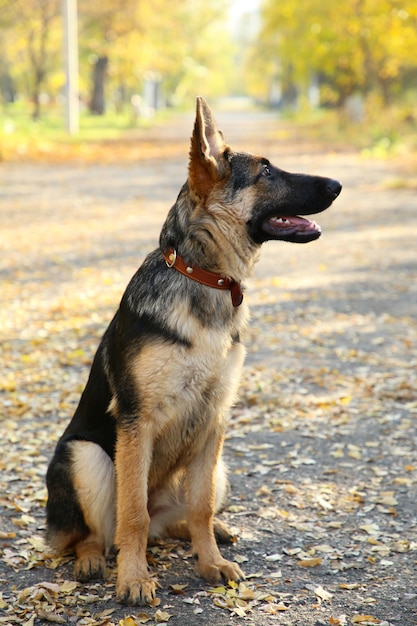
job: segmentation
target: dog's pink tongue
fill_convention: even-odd
[[[293,216],[295,217],[288,217],[284,218],[287,219],[291,223],[295,225],[303,225],[310,224],[310,220],[297,216]]]
[[[275,239],[303,243],[317,239],[321,234],[321,227],[315,222],[299,216],[276,215],[263,222],[262,228],[268,235]]]
[[[278,223],[288,223],[292,225],[299,226],[301,226],[306,225],[310,223],[310,220],[297,216],[278,216],[271,219],[274,221]]]
[[[302,217],[298,216],[283,216],[271,217],[269,221],[274,227],[296,227],[302,230],[309,229],[319,229],[318,225],[314,222]]]

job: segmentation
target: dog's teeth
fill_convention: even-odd
[[[288,220],[281,217],[275,217],[274,220],[277,223],[284,224],[289,222]]]

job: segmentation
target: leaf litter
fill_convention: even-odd
[[[327,161],[335,170],[349,163],[355,210],[346,205],[330,215],[326,243],[301,252],[287,247],[278,254],[288,261],[285,273],[277,276],[273,247],[266,249],[247,293],[253,317],[244,339],[249,351],[238,401],[232,411],[225,449],[233,492],[223,517],[240,538],[222,553],[244,565],[248,580],[211,587],[196,577],[188,544],[164,540],[150,547],[149,562],[161,585],[155,605],[128,611],[114,602],[115,558],[109,559],[107,579],[83,585],[72,580],[72,555],[55,556],[44,542],[45,471],[55,443],[76,406],[94,351],[131,274],[156,241],[158,229],[182,175],[174,166],[169,175],[174,179],[163,200],[126,193],[125,182],[134,187],[135,166],[87,168],[19,165],[3,167],[2,177],[8,181],[6,198],[0,197],[0,211],[5,228],[2,235],[1,384],[1,439],[0,624],[44,624],[115,625],[236,622],[320,625],[369,624],[412,626],[416,624],[417,539],[415,510],[417,467],[415,420],[417,409],[416,357],[417,351],[416,299],[413,293],[413,265],[408,256],[407,232],[397,231],[389,238],[386,223],[377,219],[375,207],[402,215],[412,232],[409,196],[381,190],[378,203],[362,194],[364,166],[377,181],[384,175],[378,163],[357,163],[347,154]],[[164,163],[142,168],[142,182],[153,179],[155,166],[163,177]],[[351,226],[348,244],[344,227],[347,221]],[[339,254],[348,245],[349,258]],[[81,176],[87,179],[71,187]]]

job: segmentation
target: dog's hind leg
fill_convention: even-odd
[[[187,519],[186,498],[186,490],[184,482],[185,476],[181,475],[173,479],[165,485],[149,499],[148,504],[149,514],[151,518],[149,532],[150,538],[167,536],[188,541],[192,541]],[[217,465],[216,478],[215,513],[220,512],[226,505],[230,489],[226,474],[226,467],[221,457]],[[215,538],[220,543],[231,543],[236,539],[226,524],[215,517],[213,523]]]
[[[73,547],[76,554],[74,573],[77,579],[82,581],[105,576],[105,554],[113,544],[115,520],[115,486],[114,467],[110,458],[100,446],[91,442],[74,440],[64,444],[58,448],[48,470],[47,481],[49,496],[47,505],[48,537],[51,544],[60,551]]]
[[[103,577],[105,570],[105,555],[113,545],[115,525],[115,476],[113,462],[103,449],[94,443],[83,441],[75,441],[73,445],[73,479],[81,509],[90,532],[86,537],[75,545],[75,550],[77,557],[75,564],[75,575],[78,580],[86,580]]]

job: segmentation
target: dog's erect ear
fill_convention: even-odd
[[[218,129],[209,107],[202,97],[197,97],[197,103],[196,116],[191,143],[189,167],[189,181],[191,188],[199,197],[206,198],[215,183],[221,176],[220,165],[224,161],[223,156],[226,146],[221,131]]]

